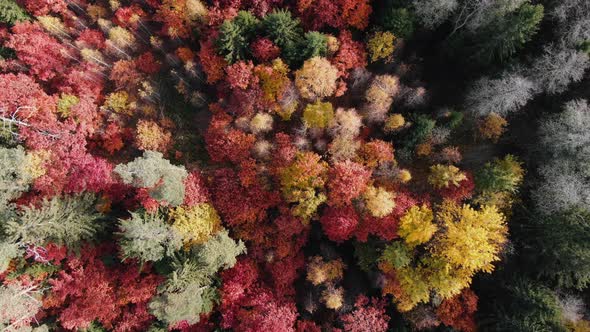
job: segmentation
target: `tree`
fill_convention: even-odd
[[[520,162],[513,155],[507,155],[502,159],[496,159],[492,162],[486,163],[483,168],[478,171],[475,178],[477,189],[483,191],[515,193],[522,182],[524,177],[524,170],[523,170]]]
[[[505,131],[505,126],[507,125],[507,121],[502,117],[494,113],[489,113],[486,117],[479,121],[478,128],[479,135],[483,138],[491,140],[493,142],[497,142],[498,140]]]
[[[286,10],[275,10],[263,18],[262,25],[262,29],[270,40],[281,49],[282,58],[285,59],[288,64],[292,64],[297,61],[298,48],[301,44],[303,32],[298,19],[292,17],[290,12]]]
[[[448,19],[455,10],[459,6],[458,1],[454,0],[413,0],[413,8],[416,16],[425,27],[430,29],[434,29]]]
[[[537,58],[533,64],[531,70],[531,75],[536,84],[549,94],[555,94],[564,92],[571,83],[579,82],[583,77],[585,72],[590,66],[590,61],[588,55],[584,52],[571,49],[553,46],[545,48],[544,53],[541,57]]]
[[[334,206],[341,206],[350,204],[352,200],[358,197],[365,189],[371,176],[371,172],[361,164],[347,160],[342,162],[336,162],[332,168],[330,168],[328,175],[328,204]]]
[[[522,241],[527,244],[527,255],[532,258],[530,268],[541,276],[555,282],[559,287],[583,289],[590,283],[590,270],[588,262],[590,261],[590,248],[588,240],[590,236],[590,213],[584,208],[572,208],[564,211],[557,212],[547,216],[543,215],[532,217],[526,223],[526,235],[522,234]]]
[[[589,8],[587,2],[582,0],[569,0],[558,3],[550,13],[552,19],[557,20],[560,36],[569,47],[575,47],[586,40],[590,40],[590,22],[587,15]]]
[[[533,192],[537,208],[544,213],[549,213],[564,211],[577,206],[587,208],[590,204],[590,200],[587,194],[590,190],[590,184],[587,180],[588,174],[587,166],[590,162],[587,157],[589,138],[584,128],[590,123],[590,108],[585,100],[573,100],[566,103],[563,108],[563,112],[548,118],[545,122],[540,125],[540,142],[551,158],[543,165],[539,169],[542,180]]]
[[[303,112],[302,118],[305,125],[310,128],[325,128],[331,125],[334,117],[334,113],[333,109],[332,104],[328,102],[323,102],[317,101],[312,104],[307,104]]]
[[[477,43],[475,57],[479,59],[485,63],[489,63],[496,59],[502,61],[506,60],[518,51],[523,48],[525,43],[529,41],[536,33],[544,14],[544,9],[542,5],[532,5],[525,2],[515,11],[492,21],[480,29],[477,33],[481,39]]]
[[[25,167],[27,158],[24,150],[21,145],[14,148],[10,148],[0,147],[0,184],[2,189],[0,191],[0,214],[6,212],[10,206],[10,201],[17,198],[23,193],[28,190],[29,185],[33,179],[30,173],[26,171]]]
[[[395,194],[386,190],[385,188],[381,187],[368,186],[364,192],[363,197],[366,207],[370,214],[374,217],[381,218],[386,216],[393,212],[396,205],[394,198],[395,198]]]
[[[371,62],[375,62],[382,59],[386,61],[390,61],[394,50],[395,50],[394,42],[396,38],[394,34],[388,31],[382,32],[377,30],[372,36],[367,43],[367,49],[369,53]]]
[[[362,295],[357,298],[354,311],[340,317],[343,322],[345,332],[359,332],[366,331],[385,332],[387,329],[390,318],[385,311],[385,303],[376,299],[369,299]]]
[[[231,20],[225,20],[219,29],[219,35],[216,41],[217,48],[226,61],[230,64],[240,60],[246,60],[249,55],[249,45],[256,32],[260,25],[260,21],[253,15],[249,12],[245,11],[240,11],[236,17]]]
[[[336,86],[336,80],[338,77],[338,71],[327,59],[320,57],[314,57],[305,61],[301,69],[297,70],[295,73],[295,84],[299,92],[303,98],[313,101],[331,96],[335,92]]]
[[[395,36],[402,38],[410,38],[414,31],[414,24],[415,18],[412,12],[405,8],[397,8],[393,6],[390,6],[385,8],[378,18],[380,26],[385,30],[391,31]]]
[[[428,181],[433,187],[438,189],[443,188],[447,188],[452,185],[458,187],[461,181],[466,180],[466,175],[458,168],[452,165],[447,165],[437,164],[430,167],[430,173],[428,177]]]
[[[365,93],[365,99],[367,104],[364,108],[364,114],[368,121],[373,122],[381,122],[386,119],[386,115],[394,100],[394,97],[399,93],[400,86],[398,77],[389,75],[379,75],[373,79]]]
[[[169,217],[172,224],[171,227],[182,239],[185,245],[201,244],[205,242],[213,235],[221,229],[221,219],[211,204],[205,203],[201,203],[189,208],[181,206],[174,208],[169,211]]]
[[[438,229],[437,225],[433,223],[434,216],[432,210],[423,204],[421,207],[417,206],[412,206],[400,220],[398,231],[398,233],[409,247],[414,247],[417,245],[423,244],[429,241],[437,230]]]
[[[148,188],[150,196],[154,199],[166,202],[172,206],[177,206],[183,202],[185,190],[184,185],[184,181],[188,174],[184,167],[172,165],[168,160],[164,159],[161,153],[153,151],[145,151],[142,157],[138,157],[133,161],[126,164],[117,165],[114,170],[121,178],[124,183],[132,185],[138,188]]]
[[[537,89],[536,85],[530,80],[518,74],[512,73],[504,73],[499,79],[492,79],[485,77],[477,81],[467,94],[465,103],[468,111],[480,117],[495,113],[501,116],[505,116],[509,113],[517,111],[529,101],[533,96]]]
[[[141,119],[137,124],[136,135],[136,143],[139,149],[144,151],[148,150],[157,151],[165,154],[172,144],[172,136],[170,132],[164,129],[155,122],[153,121]]]
[[[172,228],[167,223],[158,213],[143,213],[131,212],[131,218],[127,219],[121,219],[119,222],[120,234],[121,238],[119,241],[121,248],[123,260],[136,258],[142,262],[157,261],[165,257],[171,255],[182,247],[182,240],[180,235]]]
[[[281,171],[280,176],[281,191],[286,201],[292,203],[298,203],[293,209],[293,215],[308,219],[314,214],[318,206],[327,200],[324,192],[324,188],[327,178],[327,163],[321,160],[320,156],[312,152],[304,152],[297,155],[293,163]]]
[[[315,57],[326,57],[328,53],[328,38],[326,35],[316,31],[312,31],[304,33],[304,39],[302,44],[303,48],[300,52],[301,56],[301,61],[304,61],[310,58]]]
[[[29,16],[24,9],[23,9],[13,0],[3,0],[0,4],[0,22],[10,25],[14,25],[15,23],[29,20]]]
[[[443,301],[436,311],[436,315],[440,318],[441,322],[446,325],[465,332],[472,332],[476,331],[476,323],[474,317],[474,315],[477,310],[478,297],[471,289],[464,289],[460,294],[450,299],[447,299]]]
[[[61,244],[71,247],[78,245],[81,241],[92,239],[96,233],[102,226],[98,222],[103,216],[95,210],[96,199],[92,194],[79,196],[55,197],[49,200],[45,199],[39,209],[32,206],[24,207],[15,219],[8,221],[5,225],[5,231],[10,242],[15,243],[43,246],[50,242]]]
[[[467,205],[460,206],[451,202],[445,202],[437,215],[446,229],[435,245],[432,250],[433,256],[440,259],[456,269],[462,269],[472,273],[482,271],[489,273],[494,269],[492,263],[500,259],[499,253],[506,241],[507,229],[504,216],[493,206],[484,206],[478,211]]]
[[[7,331],[25,330],[35,319],[36,315],[42,307],[41,297],[42,293],[38,286],[34,285],[21,285],[15,282],[14,284],[0,285],[0,314],[0,326]]]
[[[347,206],[342,207],[329,207],[325,209],[320,219],[323,231],[330,240],[336,242],[342,242],[350,239],[353,235],[359,222],[359,218],[354,208]]]

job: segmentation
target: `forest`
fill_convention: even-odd
[[[0,330],[14,332],[76,331],[289,332],[590,332],[590,0],[0,0]]]

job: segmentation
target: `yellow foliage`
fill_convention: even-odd
[[[396,113],[389,116],[385,123],[384,128],[385,132],[392,132],[404,126],[405,124],[405,120],[403,116],[404,115],[398,114]]]
[[[273,119],[271,115],[263,112],[259,112],[250,120],[249,127],[251,132],[256,135],[261,133],[265,133],[271,131],[273,127]]]
[[[391,32],[385,31],[387,32],[375,32],[373,36],[369,40],[367,44],[367,48],[370,56],[371,62],[375,62],[381,59],[385,59],[389,60],[394,50],[394,42],[396,38]]]
[[[336,281],[342,279],[345,266],[341,259],[337,259],[325,262],[321,256],[313,256],[311,260],[307,266],[307,275],[306,279],[310,282],[315,286],[328,282]]]
[[[136,42],[136,40],[132,33],[120,26],[117,26],[109,30],[109,39],[116,47],[121,48],[131,48]]]
[[[412,176],[409,170],[401,169],[403,170],[400,170],[397,176],[397,178],[400,182],[405,183],[409,182],[412,178]]]
[[[209,237],[215,234],[221,229],[220,218],[213,206],[207,203],[202,203],[192,207],[187,207],[179,206],[169,210],[169,219],[172,224],[172,228],[176,230],[181,236],[186,247],[193,244],[201,244],[207,241]]]
[[[158,151],[164,153],[170,148],[172,141],[172,136],[170,132],[159,126],[156,122],[148,120],[140,120],[137,125],[136,143],[140,150],[147,150]]]
[[[118,91],[109,94],[106,98],[104,106],[105,106],[111,109],[115,112],[121,114],[128,115],[132,115],[132,110],[135,106],[135,103],[130,101],[127,92],[123,91]]]
[[[461,172],[458,168],[452,165],[446,165],[438,164],[430,167],[431,173],[428,178],[428,182],[436,188],[438,189],[443,188],[447,188],[451,184],[458,187],[460,182],[466,179],[465,174]]]
[[[334,118],[334,113],[333,108],[331,103],[327,102],[321,102],[317,101],[316,103],[307,105],[303,113],[303,121],[308,127],[313,128],[325,128],[330,125]]]
[[[493,271],[493,262],[500,259],[498,255],[502,246],[506,242],[507,228],[504,215],[498,211],[495,206],[483,206],[478,212],[467,204],[460,206],[453,202],[445,201],[436,217],[442,222],[446,230],[433,247],[432,252],[435,257],[450,264],[450,268],[463,269],[470,273],[480,271],[489,272]]]
[[[410,310],[420,303],[427,303],[430,299],[430,289],[424,277],[423,271],[421,267],[407,267],[396,270],[395,275],[400,285],[400,288],[395,295],[395,300],[398,310],[402,312],[405,312]]]
[[[71,107],[72,107],[78,104],[80,100],[79,98],[73,95],[68,94],[64,94],[62,93],[57,103],[57,110],[61,115],[63,117],[67,117],[69,116],[71,111]]]
[[[337,310],[342,307],[344,300],[343,301],[344,289],[341,287],[336,288],[332,287],[329,287],[322,292],[322,300],[325,304],[328,309]]]
[[[66,27],[59,18],[52,16],[37,16],[37,19],[43,28],[53,35],[60,36],[69,35]]]
[[[32,179],[36,179],[46,174],[46,169],[44,164],[50,160],[52,153],[48,150],[41,149],[39,150],[35,150],[31,152],[27,153],[25,160],[24,171],[29,174]]]
[[[396,205],[394,200],[395,194],[390,192],[383,188],[380,187],[368,186],[363,195],[365,202],[366,207],[370,213],[374,217],[384,217],[392,213]]]
[[[412,206],[400,220],[398,232],[398,235],[402,237],[407,245],[411,247],[425,243],[429,241],[437,230],[437,226],[433,222],[434,216],[432,211],[426,204],[421,206]]]
[[[443,299],[449,299],[460,293],[462,290],[470,285],[472,277],[472,273],[464,269],[454,268],[450,267],[449,264],[439,259],[429,257],[424,260],[424,267],[427,278],[427,281],[432,290],[433,290]]]
[[[301,69],[295,72],[295,84],[301,96],[306,99],[311,100],[316,100],[331,96],[334,92],[336,88],[336,81],[338,77],[338,70],[326,59],[322,57],[314,57],[305,61]]]
[[[482,138],[493,140],[491,141],[496,142],[504,132],[507,122],[504,118],[494,113],[492,113],[487,116],[479,123],[478,128],[479,133]]]

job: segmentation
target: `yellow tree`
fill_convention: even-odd
[[[309,59],[303,64],[302,68],[295,72],[295,84],[302,97],[309,100],[315,100],[331,96],[334,92],[336,88],[336,81],[338,77],[338,70],[327,59],[320,57],[314,57]]]
[[[429,241],[437,230],[437,226],[433,222],[434,216],[432,210],[425,205],[419,206],[412,206],[400,220],[398,233],[404,240],[407,245],[411,247],[425,243]]]

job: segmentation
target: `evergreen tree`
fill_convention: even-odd
[[[130,219],[120,220],[121,238],[119,242],[124,259],[131,258],[138,258],[141,262],[152,261],[157,261],[165,257],[171,255],[182,247],[182,240],[179,234],[172,229],[160,215],[159,213],[145,213],[141,214],[132,212]]]
[[[103,216],[95,210],[96,199],[93,195],[88,194],[79,196],[55,197],[49,200],[44,200],[40,208],[30,206],[22,208],[15,219],[8,221],[5,225],[5,232],[10,243],[28,244],[43,246],[50,242],[71,247],[76,246],[80,241],[92,239],[97,232],[103,226],[98,222]]]
[[[299,47],[302,43],[303,36],[303,31],[300,25],[299,19],[293,18],[288,10],[274,10],[273,12],[264,17],[262,24],[265,33],[271,41],[281,49],[282,57],[291,65],[298,60]]]
[[[10,25],[14,25],[15,23],[29,20],[30,18],[26,11],[18,5],[15,0],[0,0],[0,23],[2,23]]]
[[[249,12],[245,11],[240,11],[234,19],[225,21],[219,28],[219,36],[216,42],[218,50],[224,57],[227,62],[231,64],[237,61],[247,59],[249,56],[249,45],[257,30],[261,22],[253,15]]]
[[[148,188],[150,196],[155,199],[160,201],[164,201],[173,206],[177,206],[183,202],[185,190],[184,181],[188,174],[184,167],[172,165],[168,160],[164,159],[162,153],[153,151],[145,151],[142,157],[138,157],[133,161],[126,164],[117,165],[114,170],[121,178],[124,183],[132,185],[139,188]]]

